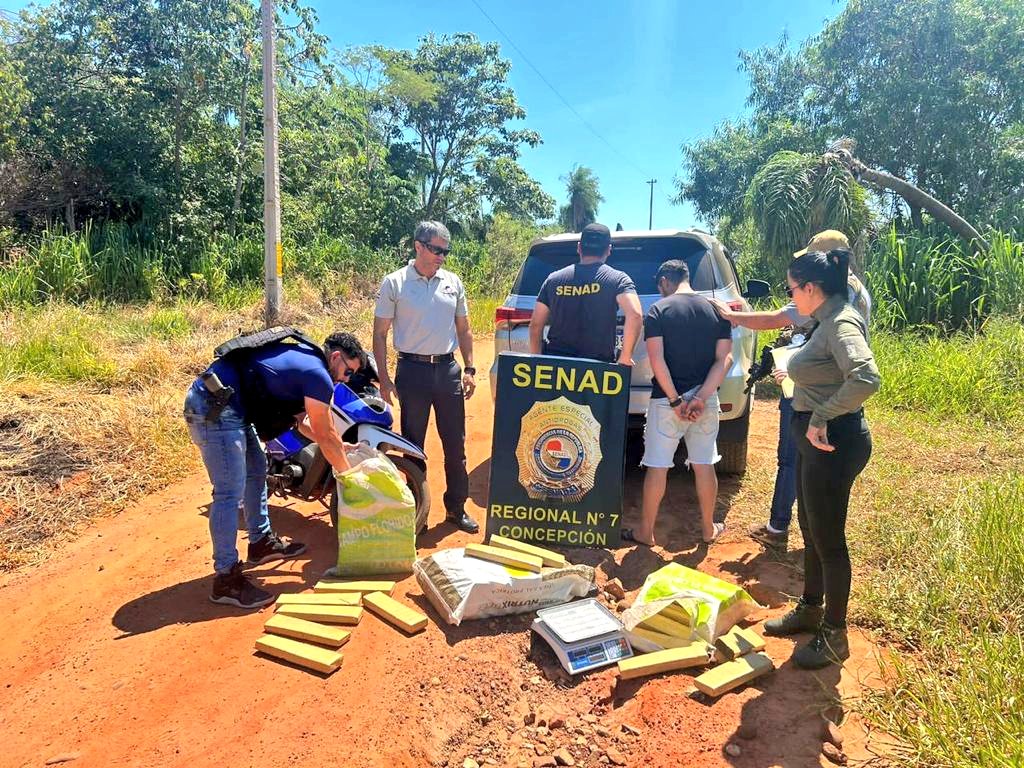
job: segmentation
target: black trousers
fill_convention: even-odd
[[[797,493],[798,517],[805,547],[804,600],[813,605],[825,604],[825,620],[834,627],[845,627],[851,580],[851,567],[845,529],[852,485],[869,460],[872,449],[871,435],[862,411],[838,417],[828,422],[827,433],[828,442],[836,448],[833,452],[826,452],[812,446],[806,437],[811,414],[804,412],[795,412],[792,421],[793,435],[797,443]]]
[[[442,501],[449,516],[461,512],[468,497],[468,475],[466,467],[465,438],[465,402],[462,384],[462,369],[455,360],[444,363],[433,363],[404,359],[398,359],[395,382],[401,409],[401,432],[403,436],[422,447],[425,441],[431,408],[433,408],[438,432],[443,447],[446,482],[446,490]]]

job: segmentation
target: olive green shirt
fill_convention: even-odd
[[[869,397],[879,389],[881,380],[873,355],[868,345],[866,323],[859,313],[848,303],[845,294],[830,297],[811,314],[817,324],[808,341],[793,354],[788,363],[788,374],[795,384],[793,407],[795,411],[811,412],[810,424],[817,427],[824,426],[828,420],[857,411]]]

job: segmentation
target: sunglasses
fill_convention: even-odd
[[[451,249],[439,247],[424,241],[418,241],[433,254],[439,256],[446,256],[451,253]]]
[[[788,285],[788,283],[783,283],[782,286],[785,293],[787,297],[792,298],[794,293],[795,289]],[[808,283],[802,283],[797,286],[797,290],[798,289],[805,287]]]
[[[352,368],[346,366],[346,368],[342,371],[342,375],[344,378],[348,378],[358,372],[359,368]]]

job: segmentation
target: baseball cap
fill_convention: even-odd
[[[808,243],[807,247],[794,253],[792,257],[797,258],[809,252],[816,252],[814,251],[826,252],[837,249],[850,251],[851,247],[849,241],[845,234],[837,230],[825,230],[814,235]]]
[[[582,231],[580,241],[581,251],[586,254],[595,254],[602,255],[611,242],[611,234],[608,227],[597,223],[592,223],[585,226]]]

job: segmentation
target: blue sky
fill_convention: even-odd
[[[373,43],[399,48],[415,48],[418,38],[429,31],[442,34],[468,31],[501,44],[503,55],[512,62],[510,83],[528,114],[523,125],[540,133],[544,143],[523,153],[522,164],[561,205],[565,197],[563,178],[575,164],[591,167],[597,176],[604,199],[597,218],[612,227],[647,228],[649,187],[644,181],[655,177],[654,227],[688,227],[698,223],[690,206],[673,204],[675,177],[681,172],[681,143],[708,135],[718,121],[745,113],[746,77],[737,70],[739,51],[776,43],[785,31],[794,45],[819,31],[825,20],[839,14],[844,3],[827,0],[592,0],[588,2],[522,0],[516,3],[476,0],[501,31],[469,0],[372,0],[356,3],[339,0],[305,0],[319,12],[321,29],[337,49]],[[597,137],[528,64],[535,66],[580,116],[604,138]],[[17,10],[29,4],[20,0],[0,0],[0,9]]]
[[[709,134],[718,121],[743,114],[748,82],[737,69],[739,51],[776,43],[785,31],[794,44],[820,31],[824,21],[837,15],[845,4],[822,0],[591,0],[587,2],[521,0],[517,3],[476,0],[507,36],[503,36],[470,0],[379,0],[357,4],[320,0],[311,3],[319,12],[322,30],[337,47],[373,43],[410,48],[429,30],[439,34],[468,31],[501,44],[503,55],[513,63],[509,80],[527,114],[524,125],[540,133],[544,144],[524,152],[522,164],[560,204],[565,198],[563,178],[575,163],[593,168],[606,201],[599,208],[598,219],[612,227],[620,221],[626,229],[648,227],[649,186],[644,181],[655,177],[654,227],[687,227],[698,223],[691,207],[672,204],[675,177],[681,170],[681,143]],[[596,137],[531,68],[524,55],[608,144]]]

